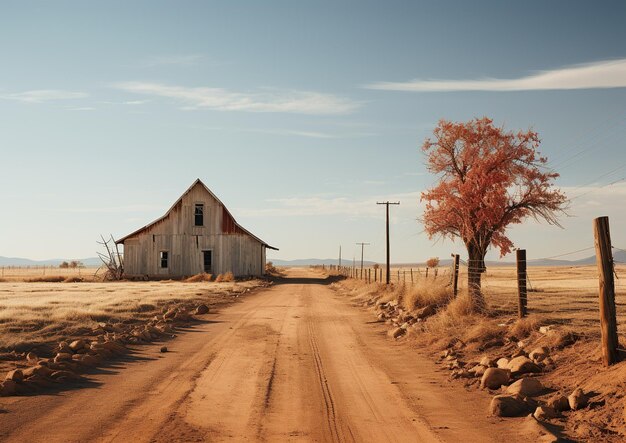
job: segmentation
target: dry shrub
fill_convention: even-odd
[[[482,321],[478,322],[467,330],[463,337],[465,342],[474,343],[484,343],[501,338],[507,333],[506,328],[499,326],[497,321],[482,317]]]
[[[0,283],[8,282],[7,281],[7,280],[3,278],[0,278]]]
[[[192,276],[184,280],[184,282],[190,283],[201,282],[210,282],[212,279],[212,275],[207,273],[201,273]]]
[[[450,301],[452,297],[452,292],[451,290],[444,281],[438,281],[423,281],[413,286],[408,286],[404,292],[403,303],[405,308],[410,311],[419,308],[431,305],[435,305],[439,307],[447,305]]]
[[[425,332],[430,335],[431,342],[435,341],[439,342],[444,347],[448,346],[451,340],[459,339],[466,343],[472,343],[479,345],[503,338],[508,332],[507,328],[499,325],[499,320],[491,318],[485,313],[480,313],[473,310],[470,297],[466,295],[461,295],[455,298],[443,309],[423,323]]]
[[[215,282],[230,282],[234,281],[234,277],[233,273],[229,271],[229,272],[222,274],[220,274],[216,277]]]
[[[449,315],[455,318],[464,318],[469,317],[474,315],[472,301],[468,295],[462,295],[457,297],[449,303],[445,311]]]
[[[539,320],[536,316],[529,316],[518,320],[511,326],[510,331],[511,335],[519,339],[525,338],[531,335],[531,333],[539,329],[541,324]]]
[[[25,280],[27,282],[38,282],[57,283],[66,281],[64,276],[42,276],[40,277],[36,277]]]
[[[392,285],[380,284],[378,292],[380,296],[379,300],[383,302],[396,301],[399,303],[401,303],[404,297],[405,291],[404,285]]]

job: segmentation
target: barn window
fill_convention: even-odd
[[[195,204],[195,210],[194,214],[195,222],[195,226],[204,226],[204,204]]]
[[[160,254],[160,267],[163,268],[168,268],[168,258],[169,256],[168,251],[161,251]]]

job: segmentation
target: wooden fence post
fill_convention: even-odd
[[[429,269],[427,266],[425,273],[425,278],[428,278],[428,273]]]
[[[526,250],[522,249],[518,249],[516,252],[517,274],[518,296],[518,312],[519,318],[524,318],[527,314],[527,281]]]
[[[612,247],[610,237],[609,221],[608,217],[600,217],[593,220],[596,257],[596,261],[598,270],[599,286],[599,297],[603,364],[606,366],[612,365],[618,361],[618,343],[614,287]]]
[[[413,271],[412,267],[410,270],[410,275],[412,285],[414,282]]]
[[[369,267],[367,270],[367,276],[368,284],[372,283],[371,282],[371,270]]]
[[[454,257],[453,268],[454,266],[453,273],[453,291],[454,297],[457,297],[458,293],[458,282],[459,266],[459,262],[460,258],[459,254],[455,254]]]

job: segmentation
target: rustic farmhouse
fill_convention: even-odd
[[[124,246],[124,275],[128,277],[177,277],[188,276],[204,272],[212,274],[231,272],[236,276],[256,276],[264,274],[267,248],[277,250],[249,232],[238,224],[223,203],[198,178],[163,216],[146,226],[116,241]]]

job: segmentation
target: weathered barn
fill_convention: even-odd
[[[174,204],[165,215],[146,226],[116,241],[124,246],[124,275],[128,277],[177,277],[188,276],[204,272],[217,275],[222,273],[231,272],[236,276],[256,276],[264,274],[267,248],[277,250],[249,232],[238,224],[223,203],[198,178]]]

